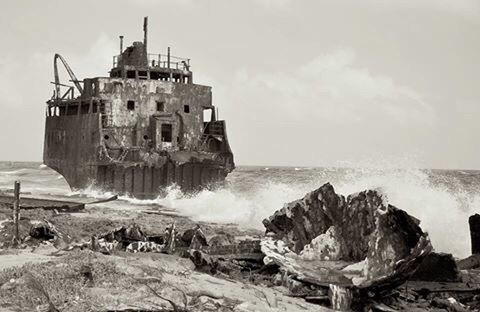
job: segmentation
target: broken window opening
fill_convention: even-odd
[[[184,105],[184,112],[186,113],[190,113],[190,109],[189,105]]]
[[[78,105],[74,104],[75,105],[71,105],[67,106],[66,113],[66,115],[77,115],[78,113]]]
[[[161,127],[161,132],[162,142],[172,142],[172,125],[170,124],[162,124]]]
[[[135,79],[136,77],[136,72],[134,71],[127,71],[127,78],[131,78]]]
[[[156,80],[160,79],[160,76],[158,72],[156,72],[152,71],[151,73],[150,71],[150,79],[152,80]]]
[[[212,109],[204,109],[203,112],[203,122],[211,122],[212,120]]]
[[[135,110],[135,101],[131,100],[128,100],[127,103],[127,109],[130,110]]]
[[[157,112],[165,112],[165,102],[161,101],[158,101],[156,102],[157,108],[156,107]]]

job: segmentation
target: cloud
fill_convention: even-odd
[[[433,107],[426,102],[420,94],[410,87],[398,84],[390,77],[373,73],[357,64],[355,53],[352,49],[337,49],[321,55],[292,70],[281,67],[276,71],[268,72],[251,71],[246,69],[239,70],[224,89],[221,102],[231,104],[227,106],[222,105],[223,115],[229,122],[229,136],[237,151],[236,156],[240,162],[247,160],[251,163],[270,163],[273,158],[280,164],[332,165],[344,160],[355,164],[361,160],[371,161],[380,157],[388,159],[395,157],[421,157],[422,149],[437,124],[436,112]],[[216,83],[214,92],[218,92]]]
[[[239,71],[236,76],[238,84],[242,86],[240,93],[250,92],[253,97],[262,98],[271,98],[270,102],[257,105],[255,111],[273,115],[288,115],[290,121],[303,121],[320,120],[324,122],[346,122],[355,123],[371,121],[375,119],[381,123],[399,126],[407,126],[413,123],[427,125],[434,123],[434,113],[432,107],[427,104],[420,95],[409,87],[398,85],[389,77],[371,74],[367,69],[355,66],[355,52],[350,49],[338,49],[328,54],[321,55],[306,64],[291,72],[259,73],[252,74],[245,70]]]

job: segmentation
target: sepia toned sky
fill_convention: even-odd
[[[52,94],[54,52],[63,55],[79,78],[108,75],[113,55],[118,54],[118,35],[125,35],[125,46],[142,39],[143,16],[149,15],[149,49],[151,53],[164,53],[170,45],[174,55],[191,58],[195,83],[213,86],[213,102],[219,109],[219,118],[227,120],[228,134],[238,165],[344,166],[367,166],[376,165],[480,169],[480,61],[480,2],[476,0],[330,0],[185,0],[173,1],[153,0],[69,1],[61,0],[29,1],[17,0],[2,3],[0,13],[0,159],[38,161],[42,159],[45,102]]]

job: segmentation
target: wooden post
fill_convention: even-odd
[[[469,217],[469,223],[471,239],[471,246],[472,254],[480,254],[480,216],[479,214],[475,214]]]
[[[330,283],[330,287],[329,295],[332,307],[333,310],[338,311],[351,311],[351,307],[353,299],[353,294],[351,289],[347,287],[338,286]]]
[[[14,188],[14,195],[13,210],[13,214],[14,232],[13,243],[16,247],[20,242],[19,233],[19,221],[20,215],[19,217],[20,205],[20,183],[19,181],[15,181]]]

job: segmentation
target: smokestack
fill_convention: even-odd
[[[120,40],[120,54],[122,54],[123,50],[123,40],[124,36],[122,35],[119,36]]]
[[[144,17],[144,23],[143,27],[144,33],[144,44],[146,52],[148,53],[147,46],[147,42],[148,26],[148,16],[146,17]]]

